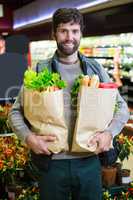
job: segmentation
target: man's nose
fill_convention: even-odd
[[[67,39],[70,40],[74,37],[73,36],[72,32],[68,31],[67,34]]]

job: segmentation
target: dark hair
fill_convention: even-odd
[[[83,26],[84,28],[83,21],[83,17],[81,13],[80,13],[78,9],[74,8],[59,8],[61,9],[57,9],[53,15],[52,21],[53,25],[53,31],[56,32],[56,30],[59,24],[62,23],[67,23],[73,21],[74,23],[78,23],[80,26],[81,31],[83,31]]]

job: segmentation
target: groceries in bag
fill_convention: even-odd
[[[25,117],[28,121],[31,126],[32,131],[38,135],[44,135],[55,134],[57,139],[53,142],[49,142],[48,148],[51,152],[55,153],[59,153],[59,152],[68,150],[68,141],[67,143],[68,132],[64,117],[64,107],[63,94],[63,90],[66,86],[66,82],[62,80],[61,79],[59,74],[50,72],[46,67],[44,70],[38,73],[32,70],[27,70],[24,75],[24,87],[23,91],[24,107],[24,115]]]
[[[88,144],[90,140],[94,137],[97,132],[103,132],[108,126],[113,118],[116,102],[117,92],[118,94],[117,85],[114,83],[100,83],[99,78],[97,75],[93,75],[92,77],[80,75],[80,76],[76,81],[76,87],[72,89],[72,99],[77,97],[77,116],[75,128],[73,138],[71,151],[74,152],[96,152],[97,148],[97,144],[90,146]],[[77,94],[78,92],[78,96],[76,96]]]

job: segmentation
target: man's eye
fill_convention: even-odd
[[[73,30],[74,35],[75,34],[79,33],[79,30]]]
[[[61,33],[65,33],[67,31],[63,29],[59,31]]]

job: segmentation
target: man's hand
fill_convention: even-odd
[[[48,149],[48,144],[49,142],[53,142],[57,139],[55,135],[49,135],[41,136],[33,134],[30,134],[26,139],[26,143],[29,148],[35,153],[37,154],[41,154],[50,155],[51,153]]]
[[[95,136],[89,141],[88,145],[91,145],[89,146],[96,144],[97,142],[97,147],[98,145],[96,152],[97,154],[102,152],[107,151],[110,149],[112,140],[112,134],[108,132],[104,131],[105,132],[97,132]]]

